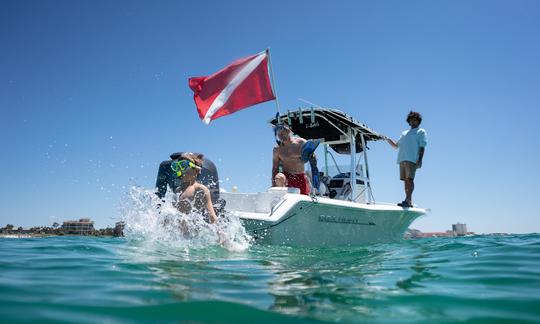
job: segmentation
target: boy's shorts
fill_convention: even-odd
[[[415,176],[416,169],[416,164],[412,162],[408,161],[403,161],[401,162],[400,163],[400,180],[404,180],[409,179],[414,180]]]

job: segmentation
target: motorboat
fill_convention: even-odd
[[[252,236],[257,243],[273,245],[308,246],[312,247],[354,245],[400,241],[412,222],[417,218],[427,213],[426,209],[415,207],[404,208],[393,204],[377,202],[373,199],[367,153],[368,143],[385,139],[382,135],[337,109],[318,108],[301,108],[278,115],[269,121],[272,124],[287,123],[295,135],[311,141],[316,141],[322,145],[324,165],[320,173],[317,167],[311,167],[312,175],[320,178],[320,188],[309,195],[301,195],[296,188],[271,187],[267,191],[254,193],[228,192],[220,190],[216,167],[209,160],[205,161],[200,180],[210,188],[215,207],[218,212],[231,214],[240,218],[248,234]],[[181,153],[171,154],[171,160],[161,163],[157,182],[158,192],[163,194],[167,187],[174,188],[174,178],[169,174],[170,164]],[[332,175],[329,157],[338,166],[332,152],[350,156],[349,170]]]

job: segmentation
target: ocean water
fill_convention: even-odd
[[[0,238],[0,321],[9,323],[21,321],[88,322],[126,323],[143,321],[156,322],[317,322],[394,322],[519,321],[540,322],[540,234],[497,237],[482,236],[409,240],[398,243],[324,249],[250,245],[243,249],[232,249],[213,244],[193,247],[177,246],[167,241],[152,241],[124,238],[84,237]]]
[[[309,248],[255,245],[242,227],[239,219],[229,215],[222,217],[216,226],[210,226],[198,213],[180,214],[173,205],[175,196],[168,194],[162,202],[152,191],[133,186],[121,202],[120,212],[126,224],[124,238],[64,236],[41,238],[0,238],[0,322],[38,321],[88,323],[177,322],[233,323],[240,322],[401,322],[516,321],[540,322],[540,235],[482,236],[404,240],[398,243],[329,248]]]

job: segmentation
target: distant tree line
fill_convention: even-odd
[[[114,228],[110,227],[102,229],[93,229],[90,231],[86,231],[83,233],[75,233],[66,231],[58,222],[54,222],[51,227],[45,226],[38,226],[25,229],[21,227],[15,228],[14,224],[8,224],[4,227],[0,227],[0,234],[9,235],[43,235],[41,236],[56,235],[60,236],[63,235],[73,235],[96,236],[123,236],[123,229],[124,225],[123,222],[118,222]]]

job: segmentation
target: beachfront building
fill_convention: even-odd
[[[123,230],[124,232],[125,222],[123,221],[119,221],[121,222],[116,222],[115,225],[114,232],[114,236],[115,236],[119,237],[124,235]]]
[[[452,230],[455,234],[457,236],[463,236],[468,234],[466,224],[462,224],[458,222],[457,224],[453,224],[452,226]]]
[[[95,231],[94,226],[94,222],[89,218],[82,218],[78,220],[71,220],[63,222],[62,229],[65,234],[92,235]]]

